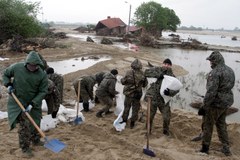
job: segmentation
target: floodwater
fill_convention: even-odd
[[[201,101],[202,99],[199,95],[204,96],[206,91],[205,87],[206,85],[206,78],[211,69],[210,64],[206,59],[211,53],[212,51],[187,50],[183,49],[175,49],[171,48],[167,49],[161,49],[145,48],[141,47],[141,50],[145,50],[152,53],[159,54],[164,58],[170,58],[174,64],[179,65],[190,73],[181,77],[176,77],[183,83],[183,87],[177,95],[173,98],[171,107],[176,108],[180,108],[188,111],[197,113],[197,110],[192,108],[189,104],[196,101]],[[233,89],[234,97],[234,101],[233,107],[236,107],[240,110],[240,64],[240,53],[221,52],[225,59],[225,63],[233,69],[235,73],[236,78],[235,85]],[[190,35],[190,37],[198,40],[203,43],[206,43],[214,45],[218,45],[236,47],[240,47],[240,41],[232,41],[230,37],[222,38],[218,35],[202,35],[192,34],[176,33],[183,39],[187,39]],[[236,122],[240,123],[240,111],[227,117],[227,120],[231,122]],[[79,35],[70,35],[77,37],[79,36],[80,40],[86,41],[87,36]],[[123,49],[127,48],[125,44],[118,43],[113,45],[115,45]],[[90,36],[99,43],[99,37]],[[163,32],[163,36],[167,37],[170,32]],[[117,85],[118,90],[124,86],[118,84]]]
[[[176,106],[189,111],[197,112],[197,110],[192,108],[189,104],[196,101],[200,101],[203,99],[199,95],[204,96],[206,91],[206,78],[211,69],[210,62],[205,59],[210,55],[212,51],[200,51],[194,50],[172,49],[148,49],[151,53],[161,54],[162,57],[171,59],[173,63],[181,66],[190,73],[186,75],[181,77],[176,77],[183,83],[183,87],[177,95],[177,96],[173,98],[172,105],[173,107]],[[237,107],[240,110],[240,91],[239,92],[240,84],[240,64],[239,62],[240,58],[240,54],[238,53],[221,52],[225,60],[226,65],[227,65],[233,69],[235,73],[235,85],[233,89],[234,97],[234,101],[233,107]],[[227,120],[234,122],[240,122],[240,111],[239,112],[233,114],[227,117]]]
[[[203,43],[206,43],[212,45],[231,46],[229,47],[239,47],[240,45],[240,40],[233,41],[231,36],[227,36],[227,35],[223,38],[221,38],[221,35],[205,35],[197,34],[181,33],[167,32],[163,32],[163,37],[168,38],[170,37],[168,35],[172,33],[179,35],[182,38],[179,38],[186,41],[189,38],[195,39]]]
[[[82,57],[69,59],[67,60],[51,62],[48,62],[48,65],[51,67],[53,67],[56,73],[64,75],[65,74],[66,74],[80,70],[82,70],[90,67],[96,64],[97,63],[104,61],[109,60],[112,58],[107,56],[105,57],[101,57],[98,59],[89,59],[81,61]],[[84,58],[86,58],[85,56]]]

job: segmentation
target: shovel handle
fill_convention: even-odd
[[[149,147],[149,141],[150,127],[150,112],[151,102],[151,98],[149,95],[147,98],[148,102],[147,107],[147,150]]]
[[[46,137],[44,133],[43,132],[35,122],[28,112],[25,112],[25,109],[21,102],[20,102],[14,93],[11,93],[12,96],[16,102],[22,110],[26,115],[30,121],[34,126],[40,134],[42,137],[43,138],[45,139]]]
[[[77,111],[76,116],[78,117],[79,108],[80,94],[80,84],[81,80],[79,80],[78,83],[78,89],[77,102]]]

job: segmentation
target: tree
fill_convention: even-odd
[[[134,24],[140,27],[144,27],[145,31],[149,33],[156,36],[162,36],[162,32],[163,30],[167,30],[176,31],[177,27],[177,25],[180,25],[180,20],[173,10],[172,10],[168,8],[163,8],[161,5],[161,4],[151,1],[147,3],[143,3],[137,8],[135,13],[134,14],[134,18],[133,20]]]
[[[0,38],[1,36],[0,42],[7,39],[11,38],[16,35],[19,35],[25,38],[37,36],[43,32],[44,30],[42,26],[36,17],[39,9],[39,4],[38,2],[32,3],[27,3],[23,1],[25,0],[0,0]]]

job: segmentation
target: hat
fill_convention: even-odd
[[[118,73],[119,72],[115,69],[112,69],[111,72],[113,75],[117,75]]]
[[[221,55],[219,51],[213,51],[210,55],[210,56],[206,58],[206,60],[213,61],[220,55]]]
[[[49,74],[53,74],[54,73],[54,69],[52,67],[48,67],[46,70],[46,73]]]
[[[168,63],[166,64],[172,65],[172,64],[171,60],[167,58],[167,59],[164,60],[163,63]]]

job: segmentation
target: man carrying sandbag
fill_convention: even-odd
[[[157,111],[157,107],[158,108],[162,115],[163,121],[163,134],[167,136],[171,135],[170,134],[169,129],[171,114],[170,106],[169,105],[169,101],[167,102],[166,103],[160,93],[161,85],[162,87],[162,82],[164,78],[164,75],[167,75],[175,77],[175,76],[172,71],[172,63],[170,59],[165,59],[163,62],[163,63],[162,67],[154,67],[154,66],[150,68],[145,70],[145,76],[151,78],[157,78],[156,82],[152,83],[149,89],[147,90],[146,97],[148,96],[152,97],[150,113],[150,132],[151,134],[153,123],[154,117]],[[164,90],[164,95],[173,97],[174,96],[180,91],[178,90],[171,90],[168,88]]]

